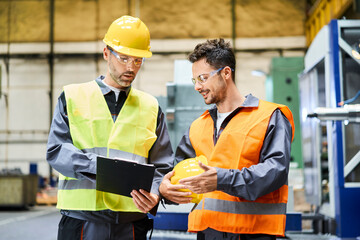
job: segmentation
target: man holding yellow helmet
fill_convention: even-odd
[[[172,150],[167,131],[164,115],[154,97],[131,86],[146,57],[151,57],[149,30],[140,19],[129,16],[123,16],[112,23],[102,41],[106,44],[103,50],[103,57],[107,62],[107,72],[91,82],[67,85],[60,96],[55,110],[48,141],[47,152],[47,160],[52,167],[59,172],[58,197],[57,208],[61,209],[62,218],[59,224],[58,239],[82,239],[86,240],[111,239],[146,239],[146,235],[152,224],[146,213],[156,211],[160,196],[158,188],[162,178],[172,167]],[[97,156],[131,159],[141,163],[153,163],[156,168],[151,191],[133,190],[130,197],[103,192],[96,190],[96,162]]]
[[[264,240],[275,240],[277,236],[284,236],[288,188],[287,183],[290,159],[290,147],[294,132],[294,124],[292,114],[287,106],[263,101],[250,94],[246,96],[242,95],[235,84],[235,74],[236,62],[235,55],[229,43],[222,39],[213,39],[197,45],[189,57],[192,67],[194,89],[201,94],[206,104],[214,104],[214,106],[205,112],[193,122],[181,140],[176,151],[176,160],[180,164],[190,158],[198,158],[203,154],[207,159],[207,165],[200,161],[197,166],[204,171],[196,176],[189,176],[178,181],[179,185],[174,185],[173,179],[177,175],[176,171],[166,174],[160,186],[160,192],[166,198],[177,203],[188,203],[194,200],[188,196],[192,192],[178,191],[178,186],[204,196],[189,215],[188,231],[197,233],[197,240],[218,239]]]

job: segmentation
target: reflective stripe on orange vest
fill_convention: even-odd
[[[269,122],[272,114],[276,109],[280,109],[287,118],[292,126],[292,133],[294,136],[294,124],[291,112],[286,106],[267,102],[260,100],[258,107],[247,107],[240,110],[230,121],[220,136],[215,146],[213,140],[213,121],[208,111],[192,123],[189,134],[190,140],[197,156],[202,155],[206,156],[210,166],[228,169],[238,169],[247,168],[259,163],[259,158]],[[196,232],[211,228],[218,231],[242,234],[267,234],[283,236],[285,230],[287,195],[288,197],[288,185],[283,185],[282,187],[253,201],[249,201],[239,197],[232,196],[220,191],[215,191],[204,194],[204,198],[194,210],[189,215],[188,231],[192,232]]]
[[[259,214],[273,215],[286,214],[286,203],[269,203],[247,202],[236,202],[218,199],[207,198],[206,201],[202,200],[195,209],[201,209],[206,210],[217,211],[226,213],[241,214],[248,214],[261,215]]]

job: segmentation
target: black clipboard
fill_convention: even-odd
[[[151,164],[143,164],[135,162],[130,160],[122,159],[112,159],[104,157],[98,156],[97,159],[96,187],[96,190],[117,194],[130,197],[132,196],[130,194],[132,190],[137,190],[142,189],[146,191],[150,192],[152,184],[155,168],[155,166]]]

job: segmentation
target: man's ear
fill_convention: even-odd
[[[231,75],[232,77],[232,72],[231,68],[227,66],[226,68],[225,66],[223,73],[224,71],[224,78],[228,80],[231,80],[232,81]]]
[[[108,47],[104,47],[103,52],[103,56],[104,60],[108,60],[109,56],[109,52],[107,48]]]

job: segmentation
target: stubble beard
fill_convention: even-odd
[[[135,73],[133,72],[128,71],[123,73],[118,76],[117,77],[114,73],[115,69],[113,67],[109,66],[109,73],[111,78],[116,84],[120,86],[120,88],[126,88],[130,86],[135,78]],[[132,79],[126,80],[122,80],[122,77],[125,75],[132,75],[133,77]]]
[[[121,79],[121,75],[120,77],[116,77],[113,73],[110,73],[110,75],[113,81],[121,87],[128,87],[132,84],[131,83],[130,81],[122,81]]]
[[[204,100],[207,105],[214,104],[216,105],[221,104],[226,97],[227,94],[226,93],[225,88],[226,86],[222,77],[219,80],[219,85],[216,86],[217,91],[206,90],[204,91],[208,91],[207,96],[208,94],[207,99],[204,99]]]

